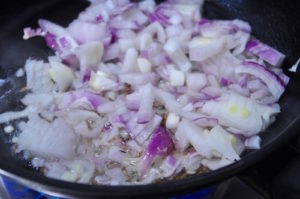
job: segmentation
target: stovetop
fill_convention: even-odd
[[[237,199],[241,198],[246,199],[300,199],[300,137],[299,135],[298,137],[288,144],[281,148],[275,151],[267,158],[263,161],[250,168],[238,176],[235,176],[225,181],[207,188],[202,189],[196,192],[185,195],[171,197],[171,199]],[[15,182],[3,176],[0,179],[0,199],[59,199],[57,197],[46,195],[22,186]]]

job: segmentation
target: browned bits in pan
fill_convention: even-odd
[[[119,168],[121,167],[121,164],[117,162],[113,161],[107,161],[105,164],[108,169]]]
[[[132,89],[130,84],[126,83],[124,83],[124,93],[127,95],[131,93],[132,93]]]

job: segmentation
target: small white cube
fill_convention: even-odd
[[[143,58],[138,58],[137,61],[139,69],[141,72],[146,73],[151,72],[151,61],[150,63],[147,59]]]
[[[107,79],[107,74],[101,71],[97,71],[96,73],[93,72],[92,71],[91,76],[89,83],[90,87],[94,89],[95,90],[101,90],[103,86],[103,80]]]
[[[186,78],[187,79],[186,82],[188,89],[194,91],[198,92],[199,91],[207,85],[207,79],[205,74],[201,73],[188,73]]]
[[[183,86],[185,82],[185,76],[184,72],[177,70],[174,69],[170,71],[170,73],[169,80],[171,85],[174,86]]]
[[[16,77],[23,77],[25,73],[24,69],[23,68],[19,68],[16,72],[16,74],[15,72]]]
[[[14,131],[14,127],[11,125],[7,125],[9,126],[5,126],[4,129],[5,133],[9,134],[10,133]]]
[[[140,50],[144,50],[145,49],[153,42],[152,40],[152,36],[148,33],[141,33],[138,37],[138,46]]]
[[[118,85],[114,80],[109,78],[108,74],[105,73],[101,71],[99,71],[96,73],[92,71],[91,73],[91,77],[89,82],[89,86],[96,91],[105,91],[113,89],[117,87]]]
[[[170,129],[172,129],[176,128],[178,124],[180,119],[179,116],[174,113],[169,113],[167,117],[166,123],[166,127]]]

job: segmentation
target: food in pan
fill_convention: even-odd
[[[27,82],[26,89],[27,93],[21,101],[27,108],[19,112],[8,112],[0,114],[0,123],[7,123],[5,131],[9,133],[19,131],[13,137],[12,142],[16,147],[16,153],[22,152],[25,158],[36,168],[42,168],[44,174],[49,177],[73,182],[114,185],[125,184],[145,184],[178,177],[183,174],[193,174],[202,171],[215,170],[239,160],[244,149],[259,149],[261,140],[258,134],[269,126],[280,111],[278,101],[289,80],[280,67],[285,55],[251,36],[251,26],[242,20],[208,20],[201,16],[202,0],[185,1],[171,0],[157,5],[151,0],[132,3],[126,0],[94,1],[66,28],[44,19],[39,19],[39,29],[24,28],[24,40],[38,36],[44,37],[46,44],[56,53],[45,61],[29,58],[24,66]],[[11,126],[10,122],[18,119],[17,126]]]

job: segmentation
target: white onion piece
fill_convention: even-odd
[[[89,23],[77,20],[76,20],[72,22],[67,29],[67,31],[71,34],[74,39],[80,43],[84,44],[90,42],[96,41],[100,41],[104,42],[106,38],[109,38],[110,36],[111,35],[107,35],[107,27],[105,23],[97,24]]]
[[[129,29],[120,29],[115,31],[116,36],[119,40],[122,39],[131,39],[131,40],[136,38],[137,35],[136,34],[133,30]],[[114,33],[114,31],[111,32]]]
[[[106,171],[106,175],[110,177],[109,185],[110,183],[110,185],[114,185],[125,184],[126,180],[126,178],[124,174],[121,169],[122,168],[114,168]]]
[[[25,72],[23,68],[19,68],[16,72],[16,74],[15,72],[16,77],[23,77],[25,73]],[[1,85],[1,84],[0,83],[0,85]]]
[[[91,75],[91,77],[89,83],[90,87],[96,91],[104,91],[111,90],[117,88],[118,84],[114,81],[109,78],[108,75],[100,71],[97,71],[97,73],[92,72]]]
[[[177,127],[180,119],[179,116],[174,113],[169,113],[167,117],[166,123],[166,127],[170,129],[173,129]]]
[[[199,5],[191,3],[181,3],[175,4],[174,8],[181,14],[186,17],[191,18],[191,20],[195,20],[196,21],[200,20],[200,5],[202,5],[203,1],[200,2]]]
[[[151,72],[151,65],[152,67],[151,61],[150,63],[147,59],[143,58],[138,58],[137,61],[138,66],[140,71],[144,73]]]
[[[189,153],[184,156],[183,155],[182,162],[182,163],[185,169],[188,174],[194,174],[201,164],[201,160],[204,159],[196,152],[192,153]]]
[[[132,93],[126,96],[126,107],[130,110],[138,110],[140,106],[141,96],[140,92],[135,92],[133,93]]]
[[[7,112],[0,114],[0,123],[6,123],[10,121],[22,118],[27,117],[33,112],[36,112],[35,108],[34,108],[30,106],[25,109],[21,111],[15,112]]]
[[[261,142],[261,138],[258,136],[253,136],[245,140],[245,144],[244,142],[246,148],[249,149],[260,149]]]
[[[166,40],[166,35],[164,29],[158,22],[153,22],[155,23],[152,23],[143,30],[144,33],[148,33],[148,34],[152,35],[153,38],[156,33],[157,35],[157,39],[160,43],[164,43]]]
[[[234,54],[235,56],[240,54],[243,53],[247,45],[247,41],[248,42],[250,38],[250,34],[242,31],[238,31],[233,37],[233,39],[232,43],[227,44],[234,48],[233,52],[233,56]]]
[[[219,126],[215,126],[210,132],[206,132],[202,129],[198,127],[194,124],[193,123],[183,119],[182,124],[185,128],[186,131],[186,135],[189,141],[193,146],[198,153],[203,156],[207,158],[218,157],[223,157],[230,160],[239,160],[240,158],[236,152],[234,150],[231,142],[228,138],[228,133],[223,129]]]
[[[167,41],[168,42],[164,45],[164,49],[169,56],[172,60],[178,67],[178,68],[184,72],[185,72],[189,71],[191,67],[191,63],[190,62],[184,53],[180,48],[176,40],[172,38]]]
[[[74,160],[70,165],[70,170],[78,174],[76,175],[79,176],[79,179],[76,181],[80,183],[85,183],[89,182],[93,175],[95,171],[95,166],[88,161],[86,160]]]
[[[170,84],[173,86],[183,86],[185,82],[185,76],[184,72],[177,70],[174,69],[170,71]]]
[[[82,45],[79,46],[75,51],[75,52],[79,59],[81,64],[85,64],[88,66],[97,66],[100,62],[102,58],[103,54],[104,48],[102,43],[98,41],[94,41],[96,42],[90,42],[86,44]]]
[[[166,33],[168,37],[168,38],[175,37],[180,37],[185,30],[183,26],[180,24],[176,25],[171,25],[166,27]]]
[[[181,171],[183,167],[180,159],[176,159],[176,158],[172,156],[167,156],[159,168],[162,172],[164,177],[169,177],[177,174]]]
[[[189,140],[187,136],[186,135],[186,131],[185,126],[183,122],[179,122],[178,126],[175,133],[176,143],[176,148],[178,148],[182,151],[184,151],[189,145]]]
[[[152,106],[153,106],[154,99],[152,85],[149,83],[142,87],[141,88],[141,99],[139,107],[139,110],[137,114],[138,119],[137,122],[140,123],[145,123],[149,122],[152,116],[153,112]]]
[[[212,170],[216,170],[218,169],[226,166],[233,163],[233,162],[234,161],[223,158],[220,158],[222,159],[205,159],[201,160],[201,164]]]
[[[44,93],[40,94],[29,93],[21,99],[21,101],[24,105],[29,106],[35,107],[39,110],[47,110],[53,104],[54,100],[54,96],[49,94]]]
[[[138,45],[140,50],[146,49],[152,42],[152,35],[149,33],[140,33],[140,36],[139,34],[137,41],[138,39]]]
[[[75,78],[72,70],[67,66],[63,64],[58,62],[53,61],[51,62],[50,63],[51,67],[49,70],[50,76],[52,80],[56,83],[60,92],[63,92],[67,90],[70,86]]]
[[[155,85],[157,81],[157,78],[155,74],[151,72],[152,73],[136,73],[120,74],[119,77],[119,81],[123,83],[126,83],[132,85],[143,85],[149,83],[153,84]]]
[[[60,36],[58,35],[63,35],[67,34],[67,31],[61,26],[49,21],[44,19],[40,19],[38,22],[41,28],[46,31],[54,35]]]
[[[240,66],[241,67],[236,68],[236,73],[240,74],[241,73],[245,73],[253,75],[257,77],[263,81],[268,87],[270,91],[274,96],[277,100],[281,96],[284,91],[285,84],[283,82],[276,74],[268,69],[264,66],[254,62],[248,62],[244,61]]]
[[[120,152],[119,147],[115,146],[112,146],[109,150],[108,154],[108,158],[111,160],[112,160],[116,162],[122,163],[123,161],[123,153]]]
[[[154,89],[154,91],[155,99],[165,106],[165,107],[169,112],[173,112],[179,114],[181,114],[181,106],[177,101],[173,95],[167,92],[160,89]]]
[[[199,37],[195,37],[190,41],[189,46],[189,57],[191,61],[196,61],[201,62],[219,53],[223,50],[225,49],[226,40],[224,38],[214,39]]]
[[[201,90],[205,85],[206,87],[207,81],[207,79],[205,74],[201,73],[188,73],[186,76],[187,81],[186,79],[188,89],[190,89],[192,91],[196,91],[196,92]]]
[[[274,114],[278,113],[278,110],[265,106],[259,104],[255,101],[251,99],[236,94],[230,93],[232,94],[224,94],[220,99],[208,101],[203,107],[202,111],[207,114],[218,119],[220,124],[233,127],[242,131],[245,136],[250,136],[256,134],[265,128],[264,120],[268,121],[270,117]]]
[[[106,48],[103,55],[103,60],[104,62],[118,58],[120,53],[120,47],[118,43],[115,43]]]
[[[135,21],[139,26],[143,26],[148,22],[148,18],[143,12],[136,8],[132,8],[127,12],[126,11],[125,16],[128,20]]]
[[[35,93],[49,93],[54,87],[54,85],[50,78],[49,73],[50,65],[43,62],[44,61],[39,61],[28,59],[25,64],[25,68],[27,84],[27,89],[30,90]]]
[[[134,39],[130,39],[126,38],[128,39],[119,39],[118,43],[121,51],[124,52],[126,52],[128,49],[133,48],[135,49],[136,45],[136,41]]]
[[[140,2],[139,2],[138,6],[142,11],[151,12],[154,10],[156,4],[155,1],[151,0],[145,0]]]
[[[32,116],[34,117],[29,118],[29,122],[27,123],[25,128],[18,138],[18,150],[27,150],[36,155],[39,155],[43,157],[54,157],[66,159],[72,159],[75,155],[75,150],[77,139],[73,132],[72,128],[64,121],[61,119],[57,119],[51,124],[47,123],[49,122],[44,121],[36,116]]]
[[[144,130],[140,132],[138,136],[135,138],[138,143],[140,144],[144,144],[145,141],[151,136],[154,131],[154,130],[158,128],[162,120],[162,117],[158,115],[154,115],[153,119],[144,126]]]
[[[137,50],[133,48],[128,48],[130,49],[127,49],[124,59],[123,64],[122,71],[126,73],[133,72],[137,71],[137,60],[138,54]]]

